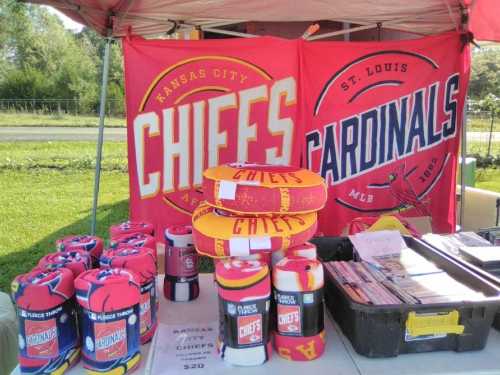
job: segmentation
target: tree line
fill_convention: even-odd
[[[14,0],[0,0],[0,98],[17,99],[76,99],[82,112],[96,112],[99,105],[102,62],[105,40],[89,28],[84,28],[81,32],[75,33],[65,28],[57,16],[48,12],[46,8],[40,6],[21,3]],[[122,59],[119,43],[112,43],[111,60],[108,90],[108,98],[123,104],[124,93]]]
[[[46,8],[18,2],[14,0],[0,0],[0,98],[17,99],[73,99],[78,102],[80,112],[95,112],[98,108],[104,39],[89,28],[84,28],[81,32],[75,33],[65,28],[57,16],[48,12]],[[476,101],[484,101],[486,107],[497,102],[496,98],[500,98],[500,48],[487,47],[481,50],[475,50],[473,54],[473,65],[469,90],[469,96]],[[111,60],[108,93],[108,98],[117,102],[121,107],[116,112],[123,112],[124,93],[122,57],[119,43],[113,43],[111,50]]]

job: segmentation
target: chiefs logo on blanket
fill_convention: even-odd
[[[308,167],[325,178],[329,186],[329,202],[320,216],[320,230],[329,234],[338,234],[353,217],[397,212],[407,216],[431,216],[433,230],[438,232],[455,230],[455,173],[463,104],[468,78],[468,54],[461,52],[463,48],[458,34],[450,34],[409,41],[346,44],[337,42],[304,44],[304,91],[311,94],[307,102],[306,159]]]

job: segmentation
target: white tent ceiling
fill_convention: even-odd
[[[281,22],[330,20],[362,25],[381,23],[383,27],[421,34],[432,34],[459,28],[461,16],[461,0],[312,0],[306,1],[288,0],[136,0],[31,0],[29,2],[50,5],[62,11],[72,18],[95,29],[105,36],[109,27],[113,36],[125,36],[129,30],[134,34],[147,35],[163,33],[170,29],[174,21],[184,21],[183,28],[194,26],[211,27],[215,23],[223,23],[229,21],[276,21]]]

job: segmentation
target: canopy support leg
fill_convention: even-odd
[[[97,212],[99,191],[100,185],[101,166],[103,142],[105,113],[106,106],[107,90],[109,72],[110,58],[110,45],[112,40],[111,38],[107,38],[104,52],[102,78],[100,98],[99,123],[99,130],[97,142],[97,148],[96,161],[94,185],[91,225],[91,235],[95,235],[96,231]]]
[[[460,227],[461,231],[463,231],[465,207],[465,193],[466,195],[465,176],[466,160],[467,152],[467,144],[466,140],[467,134],[467,123],[468,103],[466,97],[465,101],[462,119],[461,150],[461,159],[460,182]]]

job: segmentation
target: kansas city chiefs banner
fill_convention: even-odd
[[[325,178],[329,186],[329,201],[320,215],[320,229],[327,234],[339,234],[349,221],[358,216],[375,216],[385,213],[398,213],[408,216],[431,216],[433,232],[455,231],[455,176],[463,105],[468,81],[469,64],[467,47],[462,46],[459,34],[449,33],[441,35],[408,41],[346,43],[334,42],[301,43],[301,97],[304,105],[305,143],[305,159],[308,167]]]
[[[260,163],[299,165],[304,132],[298,120],[298,51],[296,42],[271,38],[192,41],[148,41],[141,38],[127,38],[123,40],[124,53],[127,111],[129,172],[130,178],[130,218],[153,221],[159,234],[168,225],[190,223],[192,213],[202,199],[201,185],[203,169],[224,163],[249,161]]]

